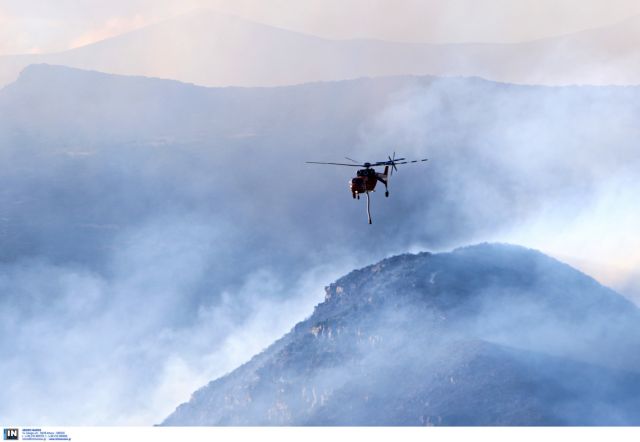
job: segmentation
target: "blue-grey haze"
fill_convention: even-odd
[[[0,90],[0,307],[3,313],[0,374],[9,386],[0,393],[0,416],[18,424],[155,423],[203,382],[232,369],[306,315],[322,296],[322,286],[352,269],[409,248],[441,249],[472,241],[527,220],[549,205],[569,221],[594,199],[600,186],[611,178],[629,177],[635,184],[640,160],[637,147],[640,89],[635,87],[540,87],[500,84],[473,78],[400,77],[311,84],[278,88],[205,88],[176,82],[138,77],[124,77],[37,64],[26,69],[18,81]],[[391,199],[373,195],[373,226],[366,225],[364,201],[353,201],[346,184],[355,169],[303,164],[305,160],[339,161],[346,155],[362,161],[383,159],[393,151],[407,157],[428,156],[429,164],[405,167],[391,179]]]

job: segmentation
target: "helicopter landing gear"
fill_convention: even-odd
[[[359,200],[360,199],[360,195],[358,193],[357,195],[357,199]]]
[[[385,192],[385,197],[389,197],[389,192],[387,189]]]

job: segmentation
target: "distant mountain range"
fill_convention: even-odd
[[[171,79],[209,86],[274,86],[309,82],[395,75],[475,76],[498,81],[534,84],[636,84],[640,82],[640,17],[635,17],[614,25],[564,36],[517,44],[430,44],[400,43],[370,40],[331,40],[276,28],[204,10],[173,19],[86,46],[54,54],[0,56],[0,86],[13,81],[25,66],[35,63],[49,63],[119,74],[138,75]]]
[[[310,317],[296,325],[293,330],[243,366],[203,387],[164,421],[166,425],[640,425],[640,310],[622,297],[583,274],[538,252],[513,246],[484,244],[439,254],[400,255],[352,272],[326,288],[325,301],[317,306]]]

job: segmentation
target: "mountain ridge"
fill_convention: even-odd
[[[24,65],[42,62],[120,74],[175,79],[185,82],[209,86],[271,86],[319,81],[397,75],[478,76],[492,80],[523,84],[636,84],[640,82],[640,62],[629,41],[639,41],[633,17],[611,25],[566,35],[519,43],[411,43],[364,39],[333,40],[262,24],[237,17],[208,12],[177,17],[85,46],[53,54],[8,56],[0,56],[0,86],[12,81]]]
[[[290,332],[241,367],[199,389],[167,419],[162,425],[623,425],[640,422],[640,413],[632,411],[640,402],[635,396],[640,388],[640,363],[626,352],[640,344],[640,311],[623,297],[576,270],[534,250],[500,244],[483,244],[439,254],[399,255],[351,272],[327,287],[325,301],[316,306],[312,315],[295,326]],[[592,355],[591,351],[626,335],[626,342]],[[507,309],[513,320],[500,324],[501,308],[511,298]],[[598,329],[592,336],[575,334],[576,326]],[[618,325],[607,324],[610,314],[617,315]],[[499,338],[498,329],[507,334],[509,339]],[[570,316],[553,310],[570,309]],[[556,288],[558,282],[566,282],[566,287]],[[545,327],[533,327],[542,320]]]

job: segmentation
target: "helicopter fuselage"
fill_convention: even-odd
[[[377,173],[374,169],[370,168],[361,169],[357,171],[357,176],[350,180],[349,185],[353,198],[359,197],[360,194],[367,193],[375,190],[376,185],[379,180],[386,184],[386,181],[388,170],[388,165],[385,169],[384,173]]]

